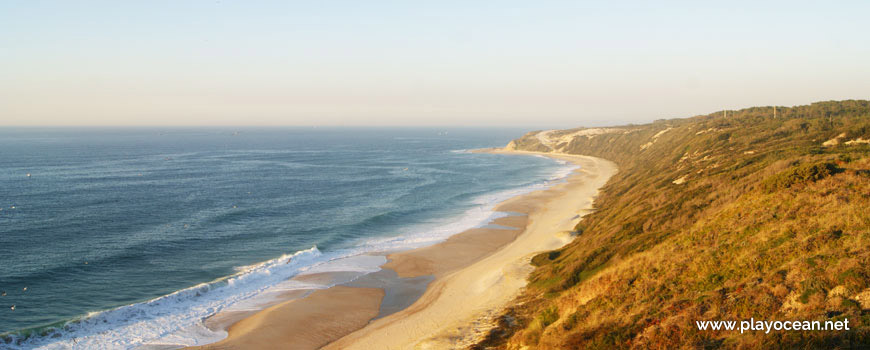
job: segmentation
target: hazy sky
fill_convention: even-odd
[[[618,1],[286,1],[214,0],[68,1],[4,0],[0,2],[0,125],[501,125],[539,127],[567,127],[645,122],[664,117],[679,117],[756,105],[793,105],[833,99],[870,98],[870,1],[688,1],[684,2]]]

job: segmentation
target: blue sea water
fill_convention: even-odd
[[[130,348],[158,341],[187,345],[196,332],[181,333],[211,314],[255,296],[300,271],[333,260],[381,250],[405,249],[438,241],[492,218],[492,204],[516,194],[545,186],[568,172],[566,164],[540,157],[467,153],[461,150],[504,145],[524,131],[513,129],[310,128],[242,129],[205,128],[0,128],[0,289],[6,293],[0,302],[0,348],[65,348],[89,338],[85,347]]]

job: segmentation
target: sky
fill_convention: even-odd
[[[254,0],[170,1],[75,1],[3,0],[0,4],[0,126],[243,126],[279,125],[298,126],[471,126],[572,127],[642,123],[662,118],[682,117],[760,105],[800,105],[823,100],[870,99],[870,1],[658,1],[377,1],[258,1]]]

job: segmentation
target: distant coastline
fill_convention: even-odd
[[[491,210],[502,199],[543,188],[565,176],[571,166],[546,159],[472,154],[463,150],[507,142],[517,132],[504,130],[451,129],[448,137],[438,129],[248,130],[235,136],[223,129],[172,129],[159,136],[151,130],[116,129],[19,132],[14,138],[0,138],[0,145],[10,152],[0,174],[5,200],[0,205],[0,246],[13,246],[0,269],[0,289],[8,293],[0,298],[0,348],[95,348],[107,343],[119,347],[183,347],[218,341],[226,336],[223,328],[258,310],[352,281],[373,287],[381,280],[392,283],[374,317],[382,317],[410,305],[432,277],[401,279],[379,271],[388,253],[433,244],[466,229],[481,226],[507,215]]]
[[[549,188],[517,196],[500,203],[495,210],[511,214],[494,219],[486,226],[464,231],[441,243],[408,251],[389,254],[381,271],[337,287],[317,291],[305,298],[296,298],[229,322],[228,337],[222,341],[200,347],[204,349],[246,348],[269,348],[279,344],[291,344],[300,349],[341,349],[404,348],[420,343],[435,345],[460,339],[471,345],[488,327],[469,329],[461,328],[473,321],[484,321],[517,294],[531,268],[527,261],[537,252],[557,248],[570,241],[572,228],[591,207],[596,192],[616,170],[614,163],[599,158],[503,150],[494,148],[471,151],[503,154],[542,155],[580,166],[562,182]],[[401,307],[385,317],[379,317],[379,309]],[[326,274],[303,278],[335,278]],[[456,335],[456,327],[463,329]]]

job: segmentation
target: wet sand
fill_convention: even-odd
[[[206,349],[254,349],[269,348],[312,349],[316,348],[337,349],[353,348],[360,349],[450,348],[476,330],[467,327],[503,306],[513,298],[525,284],[526,277],[531,270],[529,259],[537,252],[558,248],[571,240],[570,230],[591,207],[596,192],[616,170],[615,165],[608,161],[591,157],[545,154],[582,166],[563,182],[550,188],[515,197],[499,204],[495,210],[511,214],[492,221],[484,227],[467,230],[435,245],[388,255],[382,270],[324,290],[295,291],[287,297],[293,299],[257,312],[216,315],[206,323],[222,329],[229,323],[228,337],[222,341],[202,347]],[[294,277],[321,282],[330,279],[341,281],[332,272]],[[527,153],[493,150],[494,153]]]
[[[268,308],[233,324],[228,330],[229,336],[222,341],[192,349],[274,349],[279,348],[304,350],[317,349],[328,343],[364,326],[377,315],[379,306],[385,290],[377,288],[357,288],[341,286],[331,288],[315,291],[302,299],[291,300]]]
[[[466,266],[473,262],[478,260],[505,245],[513,241],[522,233],[521,229],[474,228],[450,237],[445,241],[434,245],[405,252],[401,252],[388,255],[389,262],[381,267],[396,271],[399,277],[414,277],[428,275],[434,275],[436,278]]]

